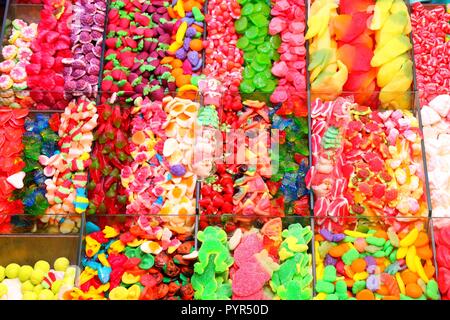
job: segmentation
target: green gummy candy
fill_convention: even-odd
[[[253,81],[253,83],[257,89],[261,89],[265,87],[267,83],[267,81],[262,74],[263,73],[258,73],[254,76]]]
[[[392,252],[389,257],[390,262],[393,263],[396,261],[397,249],[393,251]]]
[[[359,252],[354,248],[352,248],[346,252],[342,257],[342,261],[347,265],[351,265],[353,261],[359,258]]]
[[[390,240],[386,240],[388,241],[385,241],[383,248],[383,250],[385,250],[389,247],[392,246]]]
[[[244,16],[235,21],[235,28],[236,32],[240,33],[240,34],[244,33],[247,28],[248,24],[248,22],[247,17]]]
[[[334,266],[330,265],[329,265],[324,268],[323,279],[325,281],[332,282],[336,281],[336,269]]]
[[[346,236],[343,241],[343,242],[347,243],[349,242],[353,243],[356,239],[355,237]]]
[[[249,41],[247,37],[241,37],[236,43],[236,45],[238,48],[243,50],[245,48],[249,45]]]
[[[366,242],[369,244],[380,247],[384,245],[386,241],[382,238],[379,238],[370,236],[366,238]]]
[[[271,46],[269,42],[265,42],[262,44],[257,48],[258,52],[265,54],[270,54],[268,53],[272,52],[273,48]]]
[[[247,3],[242,7],[241,11],[241,15],[246,16],[250,15],[254,10],[254,5],[251,3]]]
[[[318,280],[316,284],[316,291],[319,292],[330,294],[334,292],[334,288],[335,289],[333,284],[329,282],[321,280]]]
[[[244,79],[248,79],[249,80],[253,79],[253,78],[255,75],[255,71],[251,68],[244,68],[243,72],[242,74]]]
[[[240,91],[244,93],[251,93],[255,91],[255,89],[252,82],[247,80],[244,80],[240,85]]]
[[[257,62],[255,59],[253,62],[252,60],[251,66],[257,73],[262,72],[265,70],[266,70],[267,66],[266,65],[262,65],[258,63]]]
[[[204,17],[199,8],[195,7],[194,8],[193,6],[192,11],[193,16],[196,21],[200,22],[204,21],[205,18]]]
[[[265,27],[269,25],[269,21],[268,21],[267,17],[266,17],[260,13],[250,15],[249,17],[253,24],[258,27]],[[254,11],[256,12],[256,10]]]
[[[276,35],[270,38],[270,43],[272,46],[272,48],[277,49],[280,47],[281,43],[281,39],[279,35]]]
[[[265,93],[272,93],[275,89],[277,84],[275,80],[268,80],[266,85],[261,91]]]
[[[394,248],[392,246],[388,246],[385,250],[384,248],[384,252],[386,257],[389,256],[390,256],[391,253]]]
[[[254,39],[259,36],[258,35],[259,30],[258,29],[256,26],[250,26],[245,32],[245,36],[249,38],[250,39]]]
[[[438,287],[438,283],[433,279],[431,279],[428,283],[426,287],[426,296],[431,299],[434,300],[439,300],[440,296]]]
[[[347,285],[345,281],[344,280],[340,280],[336,282],[336,293],[339,294],[347,294]]]
[[[412,298],[403,294],[400,294],[400,300],[427,300],[425,296],[426,295],[423,295],[416,299],[414,298]]]
[[[373,256],[376,258],[380,258],[385,256],[386,255],[385,252],[380,250],[381,251],[376,252]]]
[[[257,2],[259,3],[254,4],[254,12],[258,13],[266,17],[268,17],[270,14],[270,7],[266,4],[262,2]]]
[[[237,0],[238,3],[242,5],[243,5],[249,0]]]
[[[326,300],[339,300],[339,299],[338,295],[334,294],[329,294],[328,296],[327,294]]]
[[[258,46],[264,43],[265,41],[264,37],[258,35],[256,38],[250,40],[251,44],[256,45],[254,46]]]
[[[366,288],[366,282],[362,280],[361,280],[354,282],[352,289],[353,294],[355,294],[355,295],[362,290]]]
[[[149,254],[146,254],[142,259],[139,265],[140,268],[146,270],[147,270],[153,267],[155,261],[153,255]]]
[[[258,64],[265,65],[270,65],[271,61],[270,62],[270,58],[263,54],[257,54],[255,59]]]

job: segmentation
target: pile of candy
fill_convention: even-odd
[[[32,100],[36,103],[35,109],[64,109],[68,102],[64,97],[64,66],[63,59],[72,58],[72,52],[70,48],[71,42],[71,22],[73,18],[73,10],[71,1],[63,1],[57,2],[53,0],[43,0],[43,8],[40,14],[41,18],[37,30],[37,35],[32,42],[31,49],[33,53],[30,59],[30,64],[26,65],[27,82]],[[76,91],[81,91],[86,88],[79,87]]]
[[[37,261],[34,266],[26,265],[21,266],[15,263],[11,263],[5,267],[0,266],[0,300],[62,300],[66,298],[66,292],[69,292],[75,285],[77,266],[70,266],[70,262],[67,258],[61,257],[55,260],[53,266],[53,270],[47,261],[41,260]]]
[[[247,0],[241,9],[241,17],[235,23],[235,29],[237,33],[241,35],[236,44],[238,48],[243,50],[244,63],[243,80],[239,86],[241,93],[246,94],[257,92],[261,92],[271,94],[277,86],[277,82],[271,71],[273,61],[279,60],[279,54],[274,50],[278,49],[281,43],[281,39],[279,35],[273,37],[269,35],[270,11],[270,7],[265,0]]]
[[[9,44],[2,48],[2,56],[4,60],[0,64],[0,103],[5,106],[10,105],[14,106],[16,99],[26,100],[18,103],[29,105],[29,92],[23,90],[27,89],[27,75],[26,66],[29,64],[32,53],[30,47],[37,34],[37,25],[33,23],[28,24],[24,21],[20,19],[14,19],[12,22],[12,29],[8,41]]]
[[[438,95],[443,94],[450,94],[450,72],[449,68],[450,44],[446,36],[450,35],[450,13],[446,13],[444,7],[440,6],[431,10],[426,9],[420,2],[413,5],[412,19],[414,51],[417,79],[417,88],[419,91],[422,105],[425,105]]]
[[[281,217],[267,221],[261,229],[250,228],[244,223],[234,231],[232,236],[228,239],[225,231],[218,226],[208,226],[198,233],[198,239],[202,242],[198,255],[198,261],[194,266],[194,274],[192,278],[192,285],[195,291],[194,298],[202,300],[217,299],[250,300],[266,300],[271,299],[294,300],[306,300],[312,298],[312,291],[311,256],[307,251],[312,235],[310,227],[304,227],[299,223],[290,224],[288,228],[283,230]]]
[[[44,215],[49,205],[45,196],[46,190],[45,179],[53,174],[45,170],[39,162],[41,157],[50,158],[56,154],[58,149],[57,142],[59,141],[58,130],[60,123],[58,114],[53,114],[51,117],[46,114],[36,114],[34,118],[28,117],[25,121],[25,127],[26,131],[22,138],[22,142],[24,146],[24,150],[23,159],[26,165],[22,172],[26,174],[23,183],[25,187],[16,193],[16,198],[21,199],[24,205],[24,213],[36,216]]]
[[[107,104],[103,104],[97,107],[98,115],[98,125],[94,133],[94,137],[93,150],[91,156],[92,162],[89,168],[89,181],[87,186],[88,190],[89,206],[87,210],[87,214],[103,214],[107,213],[112,214],[123,214],[127,202],[127,198],[124,187],[121,182],[121,170],[130,163],[130,149],[129,138],[131,125],[129,108],[122,108],[118,105],[111,106]]]
[[[84,1],[80,0],[76,0],[72,9],[74,12],[71,32],[71,47],[73,58],[65,59],[62,61],[65,65],[64,72],[64,80],[65,98],[69,101],[75,97],[84,96],[88,99],[95,99],[97,94],[100,68],[100,61],[102,54],[102,46],[106,12],[106,0],[90,0]]]
[[[106,219],[106,225],[101,228],[92,222],[88,222],[86,226],[87,235],[85,239],[84,255],[82,259],[83,270],[79,280],[79,287],[73,289],[71,293],[67,295],[68,299],[85,300],[100,299],[123,300],[135,300],[176,299],[191,300],[194,294],[190,281],[193,271],[192,251],[195,250],[191,232],[178,233],[166,227],[162,227],[158,219],[148,219],[143,216],[137,217],[130,216],[124,223]]]
[[[26,130],[24,130],[25,118],[29,112],[25,109],[10,109],[7,107],[0,107],[0,213],[0,230],[7,231],[10,227],[10,215],[24,212],[22,201],[11,199],[15,189],[20,189],[24,187],[23,180],[26,174],[22,171],[26,164],[21,157],[24,147],[20,139]]]
[[[437,283],[435,279],[435,269],[433,265],[431,243],[422,221],[418,221],[416,225],[411,222],[402,223],[399,219],[397,223],[387,229],[383,226],[373,227],[361,224],[354,230],[346,229],[341,233],[336,233],[324,228],[320,228],[319,232],[315,235],[316,269],[317,280],[315,290],[319,293],[314,299],[341,300],[355,299],[360,300],[424,300],[429,299],[438,300],[440,296]]]
[[[349,215],[384,216],[426,216],[428,212],[422,163],[421,134],[418,121],[409,111],[392,110],[381,112],[372,110],[368,107],[351,103],[342,99],[325,103],[317,99],[312,107],[312,140],[313,166],[308,175],[308,184],[315,193],[316,201],[314,208],[315,215],[323,217],[327,216],[344,217]],[[330,223],[335,224],[331,219],[325,219]]]
[[[406,109],[410,104],[409,90],[413,79],[413,66],[409,52],[412,46],[409,36],[411,29],[408,8],[403,0],[369,0],[364,2],[349,0],[341,0],[338,4],[330,0],[317,0],[312,3],[308,24],[306,39],[311,39],[310,48],[310,64],[308,68],[311,72],[310,79],[313,98],[319,97],[325,100],[333,100],[345,91],[355,93],[355,101],[361,104],[376,105],[377,91],[380,91],[379,100],[383,106],[392,106]]]

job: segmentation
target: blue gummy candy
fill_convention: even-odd
[[[86,223],[86,233],[88,234],[96,232],[101,230],[100,227],[99,227],[95,224],[92,222],[90,221]]]

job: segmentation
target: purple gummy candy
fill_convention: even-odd
[[[160,14],[156,13],[155,12],[152,16],[152,21],[157,24],[159,24],[159,21],[161,17]],[[158,28],[158,27],[156,29],[159,33]]]
[[[345,239],[345,234],[339,233],[338,234],[334,234],[333,236],[333,240],[331,241],[335,242],[339,242]]]
[[[181,60],[187,59],[186,58],[186,51],[182,48],[181,48],[177,50],[176,53],[176,58],[180,59]]]
[[[197,65],[199,61],[199,57],[197,52],[193,51],[189,51],[187,55],[187,57],[192,66],[196,66]]]
[[[184,40],[183,45],[183,49],[187,51],[189,50],[190,46],[191,39],[187,37]]]
[[[366,271],[370,274],[376,273],[375,272],[377,269],[377,265],[369,265],[366,269]]]
[[[379,289],[380,285],[380,281],[379,276],[375,275],[371,275],[367,278],[366,283],[367,290],[368,289],[372,291],[375,291]]]
[[[151,57],[156,58],[158,57],[158,55],[156,51],[156,49],[158,45],[159,44],[155,42],[151,42],[150,49],[151,54],[150,55]]]
[[[86,4],[84,8],[86,13],[89,14],[94,14],[96,11],[95,5],[91,4]]]
[[[104,14],[96,13],[93,18],[93,22],[98,26],[103,26],[105,22],[105,16]]]
[[[72,91],[76,90],[77,84],[78,83],[72,80],[68,80],[70,81],[66,81],[64,86],[66,91]]]
[[[98,84],[98,75],[89,75],[88,77],[87,75],[87,80],[89,84],[94,85]]]
[[[158,50],[157,52],[159,57],[162,58],[164,58],[166,56],[166,52],[163,50]]]
[[[86,73],[86,71],[82,69],[74,69],[71,75],[74,79],[79,79],[85,75]]]
[[[186,35],[186,37],[190,37],[191,38],[195,37],[195,36],[197,33],[196,29],[192,27],[188,27],[190,28],[187,28]]]
[[[191,12],[187,12],[186,15],[188,17],[193,17],[193,13]]]
[[[136,73],[130,73],[127,78],[128,82],[131,83],[139,77]]]
[[[134,71],[138,71],[138,70],[141,65],[141,63],[137,62],[131,67],[131,71],[134,72]]]
[[[181,164],[175,164],[177,165],[172,165],[170,168],[170,173],[175,176],[180,177],[185,175],[186,171],[185,167]]]
[[[102,33],[104,32],[104,30],[103,26],[99,26],[96,25],[92,26],[91,32],[92,31],[96,31]]]
[[[79,41],[84,44],[89,43],[93,40],[92,39],[91,35],[87,32],[84,31],[80,33],[79,37]]]
[[[169,34],[165,33],[160,36],[159,35],[158,41],[165,44],[169,44],[171,41],[171,36]]]
[[[195,24],[201,27],[205,27],[204,26],[202,22],[195,21],[194,24]]]
[[[140,60],[144,60],[148,58],[149,56],[150,55],[146,52],[143,52],[139,53],[136,57],[136,59]]]
[[[63,70],[63,76],[65,77],[69,77],[67,76],[71,75],[72,71],[72,68],[70,67],[65,67]]]
[[[371,256],[367,256],[365,257],[364,258],[365,262],[366,260],[367,265],[375,265],[377,264],[375,258]]]
[[[333,241],[333,234],[327,229],[322,229],[321,228],[320,233],[327,241]]]
[[[179,0],[172,0],[172,7],[176,5],[178,1]]]
[[[198,64],[192,67],[192,71],[196,71],[200,70],[203,64],[203,61],[199,59],[198,63],[196,63]]]
[[[106,2],[100,1],[96,1],[95,4],[95,8],[100,11],[103,12],[107,11],[106,10]]]
[[[72,66],[73,69],[84,69],[86,68],[86,64],[83,60],[77,59],[78,60],[74,60],[71,66]]]
[[[149,5],[145,11],[148,13],[152,14],[156,12],[157,8],[151,5]]]
[[[156,59],[158,56],[158,54],[156,50],[153,50],[149,55],[149,57],[154,58]]]
[[[188,26],[190,26],[195,20],[192,18],[186,17],[182,19],[182,21],[187,22]]]
[[[87,82],[84,80],[78,80],[76,83],[76,90],[80,91],[85,90],[86,86],[87,86]]]
[[[94,47],[95,46],[91,43],[86,43],[88,44],[83,44],[82,48],[83,52],[84,53],[86,54],[91,53]]]
[[[328,254],[327,254],[325,258],[324,265],[325,263],[325,266],[331,265],[335,266],[337,262],[337,259],[336,259],[332,257]]]
[[[173,28],[173,23],[166,23],[162,25],[162,27],[166,33],[170,34],[168,35],[172,34]]]
[[[94,22],[94,18],[93,16],[88,14],[85,14],[80,17],[80,22],[81,22],[83,26],[91,26]]]
[[[151,61],[150,60],[149,65],[150,65],[156,68],[159,67],[160,63],[161,62],[157,59],[155,59]]]
[[[88,67],[87,71],[89,75],[98,75],[98,74],[100,70],[99,66],[97,65],[90,65],[92,66]]]
[[[157,76],[163,75],[162,74],[162,70],[161,66],[160,66],[156,67],[156,68],[153,73]]]
[[[95,46],[92,51],[96,57],[100,58],[101,57],[102,49],[100,46]]]
[[[88,61],[92,62],[93,59],[96,59],[95,55],[91,52],[89,54],[88,52],[85,56],[85,60]]]
[[[92,31],[91,35],[93,39],[93,41],[97,41],[102,40],[103,36],[104,35],[100,32],[96,31]]]

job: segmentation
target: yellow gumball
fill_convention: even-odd
[[[38,285],[34,287],[33,292],[34,292],[39,295],[39,294],[44,288],[43,289],[42,285]]]
[[[31,282],[35,285],[39,285],[43,280],[45,276],[44,272],[38,269],[32,271],[30,278]]]
[[[33,268],[32,267],[28,265],[25,265],[21,267],[18,275],[20,281],[23,282],[24,282],[30,279],[31,273],[33,272]]]
[[[8,293],[8,287],[4,284],[0,283],[0,298],[4,295]]]
[[[35,269],[41,270],[42,272],[46,274],[47,273],[50,271],[50,265],[47,261],[41,260],[40,260],[35,263],[34,268]]]
[[[22,292],[24,293],[28,291],[33,291],[34,287],[34,286],[30,280],[25,281],[22,285]]]
[[[127,300],[128,295],[128,291],[126,288],[122,287],[114,287],[116,288],[112,289],[109,295],[110,300]]]
[[[7,278],[12,279],[17,278],[20,270],[20,266],[19,265],[15,263],[12,263],[8,265],[5,270],[5,274]]]
[[[52,291],[48,289],[45,289],[41,291],[38,296],[38,300],[54,300],[55,298],[55,296]]]
[[[57,280],[52,284],[51,288],[52,292],[56,295],[60,290],[63,284],[63,281],[61,280]]]
[[[57,271],[63,271],[65,272],[70,264],[70,262],[67,258],[63,257],[59,257],[61,258],[56,259],[54,263],[54,269]]]
[[[5,268],[2,266],[0,266],[0,282],[4,280],[5,276]]]
[[[32,291],[27,291],[23,293],[23,300],[37,300],[38,298],[38,294]]]

